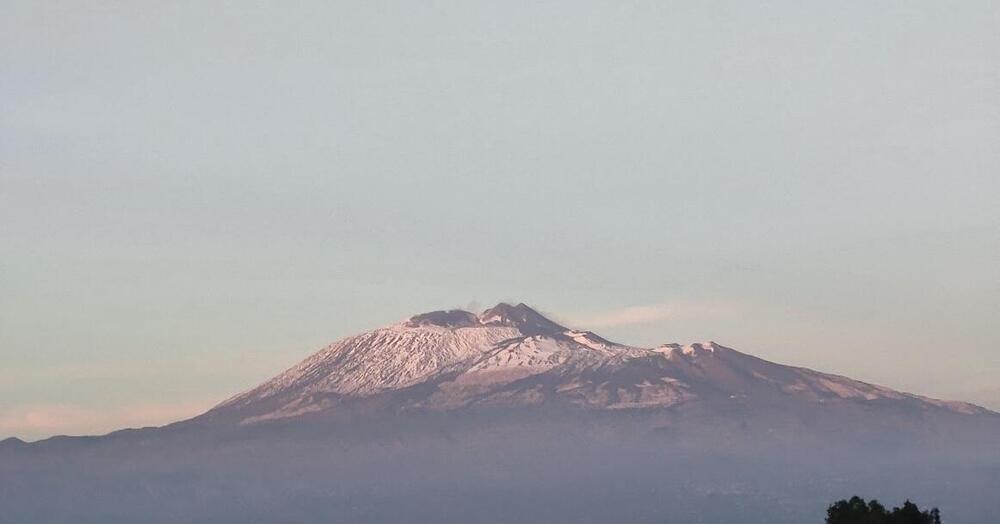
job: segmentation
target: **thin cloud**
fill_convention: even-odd
[[[55,435],[84,435],[103,434],[119,429],[162,425],[202,413],[213,405],[213,401],[185,401],[176,403],[144,404],[99,408],[61,404],[47,404],[22,406],[0,411],[0,438],[15,436],[27,439],[35,439]]]
[[[612,328],[630,326],[655,324],[677,320],[687,320],[703,318],[714,318],[735,313],[738,309],[734,304],[724,303],[703,303],[678,301],[674,302],[631,306],[594,314],[574,316],[568,319],[574,324],[584,328]]]
[[[61,381],[101,380],[113,381],[141,377],[160,379],[182,376],[189,378],[193,376],[213,380],[241,378],[252,379],[287,368],[317,348],[313,347],[303,347],[280,353],[246,353],[237,355],[233,352],[210,355],[198,355],[158,361],[154,367],[145,361],[113,362],[109,361],[71,362],[40,367],[8,367],[0,370],[0,383],[5,387],[11,387]],[[237,360],[240,365],[232,365]]]

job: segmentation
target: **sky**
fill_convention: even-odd
[[[561,321],[633,345],[712,340],[767,359],[842,374],[904,390],[1000,407],[1000,8],[994,1],[783,2],[560,1],[546,2],[45,2],[0,0],[0,438],[93,433],[184,419],[271,376],[333,340],[434,309],[487,307],[499,301],[525,302]]]

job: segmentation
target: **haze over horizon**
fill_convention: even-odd
[[[190,2],[86,7],[70,3],[8,2],[0,26],[0,351],[0,438],[101,433],[122,427],[165,423],[193,415],[272,376],[334,340],[427,311],[454,308],[480,310],[500,301],[528,303],[562,323],[591,330],[614,341],[645,346],[710,339],[776,362],[803,366],[921,394],[1000,407],[1000,205],[1000,73],[1000,6],[992,2],[867,4],[779,2],[767,5],[586,2],[518,5],[446,2],[423,5],[379,3],[228,6]]]

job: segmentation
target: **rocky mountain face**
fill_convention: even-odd
[[[14,439],[0,440],[0,523],[267,522],[390,523],[629,523],[786,524],[821,521],[826,504],[855,494],[940,507],[948,524],[974,524],[1000,521],[993,498],[1000,486],[1000,415],[970,404],[936,400],[820,372],[768,362],[712,342],[642,348],[613,343],[593,333],[561,326],[525,305],[500,304],[481,313],[454,310],[431,312],[337,341],[270,380],[224,402],[200,416],[163,427],[125,430],[99,437],[58,437],[30,444]]]
[[[811,416],[818,410],[835,409],[926,418],[935,414],[993,416],[989,410],[967,403],[936,400],[825,373],[769,362],[712,342],[642,348],[613,343],[589,331],[569,329],[550,320],[524,304],[500,304],[479,314],[459,310],[439,311],[413,316],[405,321],[337,341],[269,381],[224,402],[202,417],[207,420],[230,420],[246,425],[340,412],[376,403],[381,409],[397,412],[439,411],[523,407],[562,407],[595,410],[714,410],[722,413],[782,410],[788,417]]]

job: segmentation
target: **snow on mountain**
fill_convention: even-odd
[[[524,305],[501,304],[480,314],[457,310],[430,312],[334,342],[281,374],[195,418],[162,427],[119,431],[101,437],[56,437],[33,443],[0,439],[0,522],[146,522],[159,515],[159,522],[545,522],[743,522],[802,522],[843,493],[897,489],[900,496],[918,496],[967,512],[953,522],[994,522],[996,510],[989,502],[998,485],[1000,416],[970,404],[933,400],[837,376],[769,362],[711,342],[641,348],[617,344],[588,331],[563,327]]]
[[[399,323],[336,341],[278,376],[215,407],[207,416],[230,415],[245,424],[337,409],[349,401],[396,395],[389,403],[396,409],[447,410],[474,407],[556,404],[596,409],[668,408],[701,402],[761,406],[793,402],[810,406],[834,403],[868,404],[889,403],[913,409],[968,414],[991,413],[971,404],[931,399],[812,370],[772,363],[711,342],[688,344],[667,344],[654,348],[639,348],[613,343],[590,332],[569,329],[550,320],[524,304],[500,304],[477,315],[463,310],[439,311],[417,315]]]

